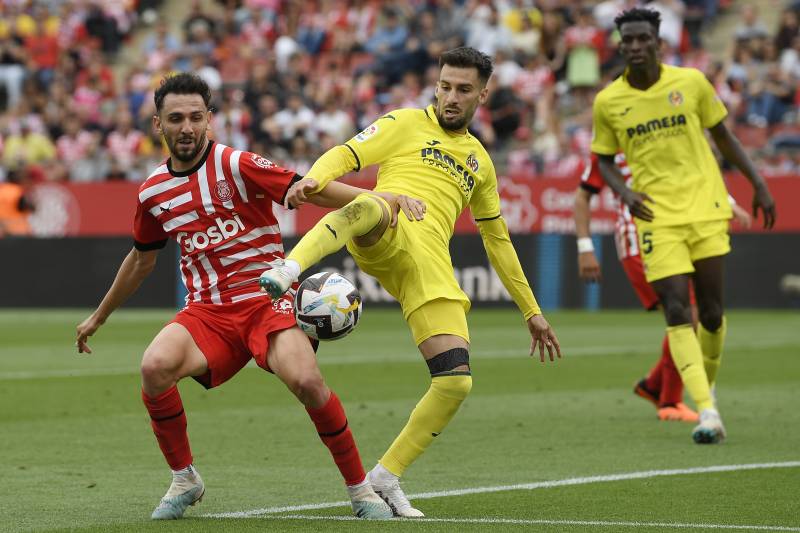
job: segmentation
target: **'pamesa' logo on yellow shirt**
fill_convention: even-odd
[[[627,128],[626,132],[629,139],[634,137],[648,134],[652,132],[684,125],[686,125],[686,117],[682,114],[667,116],[658,119],[654,119],[647,122],[638,124],[634,127]]]
[[[469,172],[469,169],[456,162],[454,158],[437,148],[421,148],[422,163],[437,168],[447,173],[455,180],[465,197],[469,198],[476,181],[475,177]],[[477,159],[472,157],[476,168],[477,168]]]

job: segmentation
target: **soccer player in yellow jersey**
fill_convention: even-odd
[[[470,340],[465,316],[471,304],[455,279],[448,247],[457,217],[468,206],[477,224],[489,259],[523,315],[532,338],[530,353],[538,352],[543,363],[545,347],[551,361],[561,353],[557,337],[538,306],[520,264],[501,213],[495,171],[488,153],[467,129],[478,106],[486,101],[488,94],[486,85],[492,71],[491,58],[472,48],[462,47],[442,53],[440,76],[435,90],[436,104],[423,109],[397,109],[385,115],[349,141],[326,152],[287,194],[287,203],[301,205],[307,197],[345,173],[375,164],[380,165],[375,190],[422,199],[427,211],[417,204],[402,208],[407,215],[390,221],[390,211],[379,197],[364,194],[342,208],[326,215],[289,253],[284,264],[261,274],[261,286],[276,298],[302,272],[345,245],[363,271],[377,278],[386,290],[400,302],[404,317],[432,375],[430,387],[412,412],[405,427],[368,476],[376,492],[384,497],[399,517],[420,517],[424,514],[412,507],[397,481],[411,463],[417,459],[448,424],[472,387],[469,360]]]
[[[686,387],[700,413],[700,421],[691,434],[696,443],[720,443],[726,435],[712,392],[720,362],[726,329],[722,302],[723,258],[730,250],[727,228],[731,210],[722,176],[703,130],[708,129],[722,155],[741,170],[754,187],[753,212],[763,211],[765,227],[772,228],[775,218],[775,205],[764,181],[723,122],[727,112],[703,74],[695,69],[663,65],[658,58],[660,16],[654,11],[634,7],[614,19],[621,36],[620,50],[627,64],[624,74],[600,92],[594,102],[592,151],[599,156],[599,166],[605,180],[620,196],[637,219],[638,236],[647,280],[655,289],[664,311],[672,356]],[[633,176],[632,188],[627,188],[613,160],[618,149],[624,152]],[[694,282],[700,323],[696,335],[693,330],[688,283],[690,275]]]

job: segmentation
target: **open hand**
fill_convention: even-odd
[[[644,202],[656,203],[647,194],[627,189],[625,193],[623,193],[622,198],[623,202],[627,205],[632,215],[645,221],[650,222],[654,220],[654,215],[652,211]]]
[[[752,205],[754,218],[758,216],[758,210],[761,209],[764,219],[763,228],[770,229],[774,226],[776,215],[775,202],[766,186],[756,188]]]
[[[87,343],[88,337],[94,334],[103,323],[95,315],[91,315],[76,327],[77,334],[77,338],[75,346],[78,348],[78,353],[93,353]]]
[[[401,210],[409,221],[419,221],[423,220],[427,209],[425,202],[421,200],[406,195],[383,192],[375,192],[375,194],[386,200],[390,207],[391,212],[390,227],[396,227],[399,213]]]
[[[530,352],[531,356],[535,355],[537,347],[539,352],[541,362],[544,363],[545,359],[544,349],[547,348],[550,361],[554,361],[554,353],[558,358],[562,357],[560,349],[560,345],[553,329],[542,315],[535,315],[526,322],[532,338]]]
[[[578,255],[579,277],[585,281],[590,282],[600,282],[602,277],[600,266],[594,253],[590,251],[577,254]]]

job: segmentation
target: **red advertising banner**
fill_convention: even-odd
[[[31,217],[32,232],[38,236],[111,236],[130,235],[139,185],[135,183],[111,182],[88,184],[40,184],[31,192],[37,209]],[[499,181],[503,215],[512,233],[573,233],[572,204],[577,181],[568,179],[530,179],[501,177]],[[773,231],[800,232],[800,210],[794,206],[800,199],[800,176],[770,177],[768,183],[777,205],[777,224]],[[276,205],[283,234],[288,236],[303,234],[328,210],[309,205],[295,211],[286,211]],[[592,202],[592,228],[594,233],[612,233],[616,216],[616,203],[610,191],[605,189]],[[749,210],[752,199],[752,190],[747,180],[737,174],[727,176],[729,190],[738,203]],[[455,233],[475,233],[477,230],[468,213],[457,220]],[[349,183],[370,189],[374,183],[374,178],[350,178]],[[760,224],[754,224],[751,232],[763,231]]]

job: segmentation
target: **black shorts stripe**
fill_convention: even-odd
[[[580,185],[581,188],[591,193],[592,194],[598,194],[601,190],[587,183],[583,182]]]
[[[168,239],[157,241],[149,243],[144,243],[134,240],[134,246],[137,250],[142,251],[150,251],[162,249],[166,246]]]

